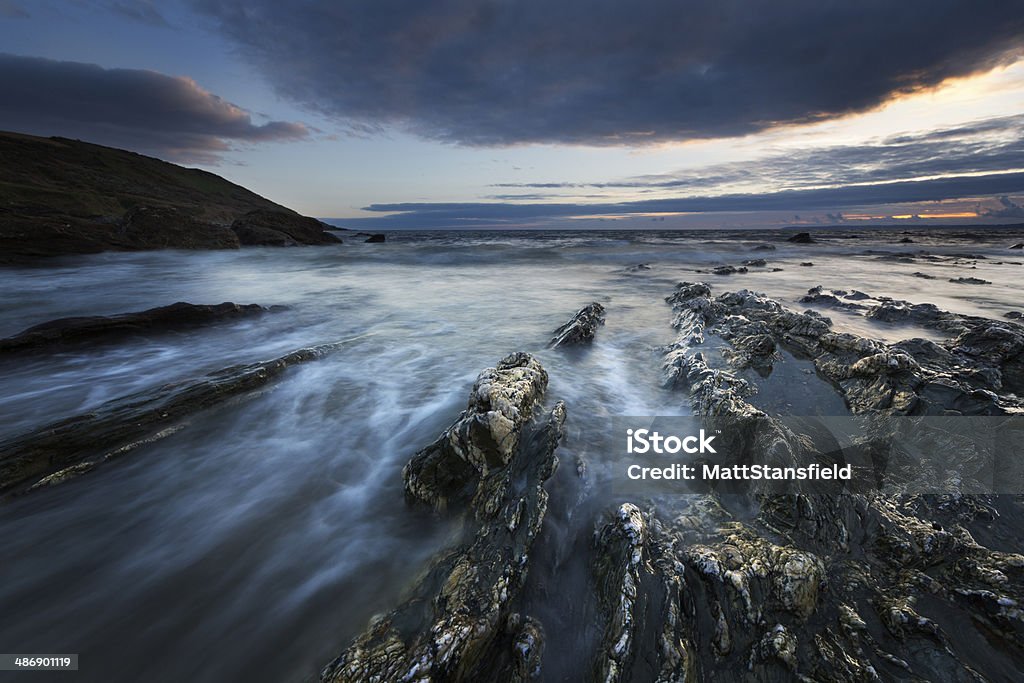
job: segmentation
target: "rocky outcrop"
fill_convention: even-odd
[[[869,306],[870,297],[814,288],[803,301],[865,311],[866,316],[883,321],[914,321],[949,333],[952,337],[940,345],[920,338],[889,344],[833,330],[831,320],[814,311],[795,313],[765,295],[742,290],[712,298],[703,284],[681,283],[670,300],[676,311],[677,323],[682,315],[689,327],[699,326],[703,333],[709,326],[733,347],[726,355],[735,366],[771,361],[768,340],[754,342],[767,334],[772,341],[814,361],[817,372],[839,390],[854,411],[889,410],[908,415],[985,415],[1018,414],[1024,402],[1018,397],[1020,370],[1024,361],[1024,328],[1013,323],[947,313],[930,304],[916,305],[890,299]]]
[[[120,231],[126,242],[136,249],[163,249],[168,248],[191,249],[237,249],[241,245],[237,235],[228,227],[199,219],[177,208],[153,206],[139,206],[127,212],[121,220]]]
[[[110,249],[129,250],[132,246],[120,232],[116,221],[66,216],[49,212],[33,212],[27,215],[0,207],[0,265],[14,265],[31,264],[40,258],[71,254],[94,254]]]
[[[529,354],[515,353],[481,373],[474,384],[466,410],[434,443],[415,454],[403,470],[406,495],[443,510],[450,501],[469,499],[483,477],[492,469],[506,466],[517,449],[523,426],[532,416],[535,407],[547,388],[548,376],[542,366]]]
[[[815,242],[810,233],[806,232],[800,232],[787,238],[788,242],[799,244],[809,244]]]
[[[386,235],[379,233],[375,234],[371,234],[365,241],[365,243],[384,243],[386,240]]]
[[[258,209],[242,215],[232,223],[231,228],[243,245],[282,246],[336,244],[342,241],[328,230],[329,226],[315,219],[295,214],[267,209]]]
[[[318,359],[340,348],[339,343],[295,350],[274,360],[230,367],[197,379],[167,385],[118,398],[101,405],[90,412],[65,419],[0,443],[0,493],[57,484],[92,470],[108,461],[122,456],[145,444],[168,435],[181,428],[183,418],[231,398],[243,396],[277,379],[291,366]]]
[[[807,294],[802,297],[799,302],[816,306],[838,309],[884,323],[912,324],[926,328],[939,330],[955,335],[985,321],[985,318],[961,315],[942,310],[933,304],[915,304],[911,302],[883,296],[876,297],[857,290],[848,291],[826,289],[819,285],[809,290]]]
[[[993,520],[992,496],[964,496],[958,487],[963,470],[943,473],[951,482],[949,495],[911,496],[852,493],[809,495],[799,490],[777,493],[755,486],[744,503],[734,504],[712,493],[691,498],[681,515],[663,507],[645,512],[630,504],[622,505],[596,538],[601,560],[595,568],[595,583],[606,627],[594,665],[599,681],[654,680],[994,680],[1011,676],[1024,649],[1024,616],[1017,607],[1024,598],[1024,556],[985,548],[968,531],[974,519]],[[709,335],[719,336],[736,353],[735,340],[766,333],[778,345],[810,359],[856,413],[886,417],[933,409],[962,412],[965,407],[1015,414],[1021,399],[994,385],[974,404],[964,403],[971,370],[1006,383],[1006,363],[1019,360],[1021,330],[996,321],[966,321],[969,329],[945,346],[913,340],[892,345],[832,331],[831,322],[819,315],[793,312],[764,295],[742,291],[714,296],[704,283],[681,283],[671,297],[679,340],[665,352],[669,379],[690,391],[696,414],[731,420],[734,452],[758,462],[784,457],[800,463],[829,449],[814,433],[797,434],[747,401],[758,388],[726,368],[711,367],[706,357],[723,349]],[[950,380],[964,384],[944,395],[929,387]],[[985,638],[966,638],[964,628],[982,628]]]
[[[722,265],[713,268],[711,272],[716,275],[726,275],[747,273],[748,269],[744,266],[737,267],[730,265]]]
[[[993,284],[991,282],[980,278],[972,277],[959,277],[949,279],[949,282],[958,284],[981,285]]]
[[[567,322],[554,331],[552,339],[548,343],[549,348],[571,345],[585,344],[593,342],[598,327],[605,323],[605,309],[600,303],[592,302],[581,309]]]
[[[471,521],[463,541],[437,558],[400,607],[373,622],[321,675],[321,681],[509,681],[528,681],[537,671],[543,646],[543,630],[538,621],[514,609],[529,565],[530,553],[547,511],[547,494],[543,486],[558,465],[555,452],[563,430],[566,410],[561,402],[542,417],[533,417],[548,381],[545,371],[529,354],[518,353],[505,358],[494,368],[483,371],[474,386],[467,409],[436,442],[413,457],[404,471],[409,497],[437,506],[442,501],[450,511],[458,501]]]
[[[90,254],[109,250],[190,249],[235,249],[241,244],[331,244],[312,227],[320,222],[301,217],[288,209],[209,172],[180,166],[131,152],[64,138],[45,138],[0,131],[0,233],[0,264],[29,264],[42,257],[70,254]],[[255,211],[277,216],[273,224],[252,226],[237,232],[231,229],[232,222]],[[290,226],[294,224],[303,235],[296,236]]]
[[[242,305],[230,302],[213,305],[201,305],[181,302],[142,311],[109,316],[94,316],[62,318],[31,327],[16,335],[0,340],[0,353],[36,351],[75,344],[88,343],[189,328],[230,320],[260,315],[273,310],[256,304]]]

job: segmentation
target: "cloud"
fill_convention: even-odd
[[[985,71],[1018,58],[1024,45],[1024,14],[1019,0],[847,0],[843,1],[653,0],[626,2],[583,0],[441,0],[432,3],[419,0],[307,0],[299,4],[268,0],[191,0],[285,96],[343,120],[395,126],[429,137],[469,145],[503,145],[534,142],[609,145],[742,135],[783,124],[800,124],[871,109],[894,97],[936,86],[946,79]]]
[[[373,204],[363,210],[389,215],[360,219],[338,220],[341,225],[393,228],[435,229],[469,227],[551,226],[565,223],[568,218],[665,213],[810,212],[821,211],[833,222],[846,221],[841,209],[899,203],[911,203],[982,197],[1024,192],[1024,172],[985,176],[946,178],[867,185],[708,196],[673,197],[613,203],[590,204],[576,203],[419,203]]]
[[[1024,206],[1018,204],[1014,202],[1007,196],[1000,196],[998,200],[1002,208],[983,210],[982,215],[990,217],[1003,218],[1024,218]]]
[[[699,169],[592,183],[561,182],[503,183],[494,186],[539,189],[577,189],[581,188],[681,190],[722,193],[735,186],[754,186],[797,189],[804,187],[895,181],[946,175],[961,175],[973,173],[992,173],[1024,169],[1024,115],[988,119],[948,128],[896,136],[859,145],[793,149],[748,160],[711,165]]]
[[[301,139],[311,133],[302,123],[278,121],[256,124],[248,112],[205,90],[189,78],[168,76],[157,72],[131,69],[105,69],[93,64],[0,54],[0,84],[3,94],[0,104],[0,129],[43,135],[60,135],[133,150],[179,161],[214,162],[234,144]]]

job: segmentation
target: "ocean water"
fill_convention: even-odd
[[[536,354],[550,374],[549,400],[564,399],[570,412],[559,472],[548,484],[552,504],[529,577],[527,608],[545,624],[549,642],[542,678],[563,681],[588,665],[597,627],[587,605],[587,556],[596,522],[618,502],[606,482],[614,465],[604,428],[615,415],[688,415],[687,396],[662,386],[660,348],[674,340],[666,298],[679,280],[705,280],[718,291],[755,288],[802,310],[799,298],[816,284],[932,303],[952,311],[997,317],[1019,308],[1023,253],[1006,248],[1022,236],[1005,230],[941,230],[910,234],[887,232],[835,232],[815,245],[790,245],[782,232],[398,233],[383,245],[351,240],[337,247],[200,252],[111,253],[56,261],[34,268],[0,269],[0,337],[57,317],[129,312],[178,301],[283,304],[288,310],[228,324],[0,362],[0,440],[90,409],[116,397],[242,363],[268,359],[301,347],[343,340],[341,352],[291,370],[268,391],[190,417],[186,428],[76,481],[0,504],[0,651],[81,654],[79,681],[307,681],[363,629],[372,615],[391,609],[433,555],[454,540],[455,523],[404,504],[401,481],[402,465],[457,417],[477,373],[515,350]],[[591,300],[607,308],[607,323],[587,349],[546,350],[551,331]],[[934,335],[928,330],[878,325],[851,313],[828,311],[836,327],[886,339]],[[693,272],[763,257],[769,266],[726,277]],[[957,259],[895,261],[889,254],[919,256],[922,251]],[[977,286],[949,283],[955,277],[980,277],[993,284]],[[587,475],[577,475],[578,461],[587,461]],[[37,672],[33,681],[58,678]]]

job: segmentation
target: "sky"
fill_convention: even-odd
[[[686,228],[1024,223],[1024,1],[974,0],[434,0],[298,0],[0,0],[0,129],[84,139],[206,169],[305,214],[357,228]]]

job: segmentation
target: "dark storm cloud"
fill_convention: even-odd
[[[469,145],[497,145],[526,142],[625,144],[746,134],[780,124],[809,122],[872,108],[894,96],[933,86],[948,78],[987,70],[1018,56],[1024,43],[1024,0],[844,0],[642,0],[634,3],[611,0],[441,0],[432,3],[419,0],[307,0],[299,4],[270,0],[193,0],[285,96],[346,120],[397,125],[427,136]]]
[[[823,211],[895,203],[908,203],[1013,194],[1024,191],[1024,172],[984,176],[898,182],[874,185],[724,195],[708,197],[682,197],[599,204],[552,203],[411,203],[370,205],[364,210],[392,214],[376,218],[336,221],[342,225],[365,225],[380,228],[440,228],[543,225],[571,217],[630,215],[640,213],[677,212],[710,213],[726,212]]]
[[[750,160],[711,165],[692,171],[586,184],[570,182],[504,183],[494,186],[539,189],[619,188],[712,190],[737,183],[755,183],[767,186],[797,188],[804,186],[881,182],[944,175],[998,172],[1024,168],[1024,116],[1010,116],[990,119],[950,128],[898,136],[854,146],[839,146],[790,150]]]
[[[249,113],[205,90],[189,78],[168,76],[157,72],[131,69],[107,69],[91,64],[0,54],[0,129],[43,135],[60,135],[133,150],[181,161],[212,161],[235,142],[252,143],[303,138],[310,133],[302,124],[278,121],[255,125]]]

